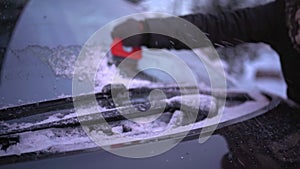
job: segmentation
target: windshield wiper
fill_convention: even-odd
[[[16,119],[36,115],[43,113],[72,109],[74,108],[73,101],[74,98],[83,100],[86,97],[91,97],[90,93],[89,95],[85,95],[74,97],[68,97],[52,100],[40,102],[24,105],[13,107],[5,108],[0,110],[0,121],[4,121]],[[136,97],[143,96],[143,97],[147,96],[152,90],[157,89],[163,91],[168,98],[181,95],[181,89],[177,86],[167,86],[163,87],[143,87],[128,89],[128,91],[132,96]],[[124,88],[123,86],[118,84],[108,85],[103,88],[102,92],[93,94],[98,101],[101,106],[110,108],[114,108],[115,106],[112,101],[111,88],[118,90],[118,88]],[[238,101],[243,102],[253,100],[250,95],[246,92],[234,90],[228,90],[226,91],[214,91],[214,97],[220,98],[224,99],[225,95],[227,101]],[[194,86],[186,86],[184,88],[185,94],[192,94],[198,89],[200,94],[207,95],[211,95],[213,91],[206,89],[200,89]]]

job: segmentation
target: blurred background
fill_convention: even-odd
[[[261,43],[259,44],[244,44],[233,47],[221,47],[217,48],[220,56],[226,64],[225,63],[226,72],[238,81],[245,83],[253,84],[259,87],[260,89],[277,94],[286,99],[286,86],[281,71],[279,57],[275,51],[274,51],[267,45]],[[132,2],[138,4],[146,11],[171,13],[174,15],[184,15],[193,13],[216,14],[221,12],[230,11],[243,8],[253,7],[271,2],[274,0],[201,0],[168,0],[164,1],[154,0],[132,0]]]

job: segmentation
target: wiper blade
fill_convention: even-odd
[[[5,108],[0,110],[0,121],[4,121],[22,118],[52,111],[56,111],[70,109],[74,109],[73,101],[73,97],[66,97],[58,99],[40,102],[24,105],[13,107]],[[141,95],[145,95],[149,94],[152,90],[157,89],[163,91],[168,98],[176,96],[182,95],[179,86],[166,86],[164,87],[147,87],[133,88],[128,90],[130,94],[136,96]],[[224,98],[225,95],[227,101],[239,101],[243,102],[248,101],[253,99],[247,92],[232,90],[225,91],[213,91],[215,97]],[[109,88],[113,87],[119,88],[121,85],[108,85],[104,87],[102,92],[94,94],[96,98],[100,103],[100,105],[105,107],[111,104],[111,94]],[[198,88],[194,86],[186,86],[184,89],[186,93],[183,94],[192,94]],[[207,89],[199,89],[199,94],[211,95],[212,91]],[[74,98],[80,99],[84,97],[90,97],[90,95],[86,95],[82,96],[78,96]],[[114,108],[113,104],[110,108]]]
[[[74,127],[78,126],[82,123],[91,125],[95,124],[99,124],[113,122],[147,116],[162,113],[161,110],[164,112],[173,112],[180,109],[186,113],[193,112],[197,111],[196,120],[198,121],[202,120],[208,116],[209,112],[217,112],[217,106],[214,98],[203,95],[188,95],[184,96],[186,100],[189,99],[194,99],[195,97],[199,97],[201,103],[209,103],[210,107],[195,107],[192,102],[189,106],[189,103],[182,103],[180,98],[176,97],[173,97],[169,99],[157,100],[150,102],[146,101],[138,103],[134,103],[133,105],[126,105],[115,108],[110,109],[92,113],[85,115],[78,115],[74,109],[70,109],[67,117],[57,118],[58,115],[52,114],[51,117],[56,117],[56,120],[49,121],[46,119],[45,121],[43,120],[33,123],[25,123],[23,119],[11,120],[11,125],[8,123],[0,123],[1,128],[0,131],[0,137],[2,136],[20,133],[22,132],[33,131],[41,130],[51,128],[55,128]],[[150,107],[151,105],[151,110],[148,112],[146,107]]]

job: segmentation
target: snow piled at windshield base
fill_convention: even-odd
[[[80,150],[94,149],[98,147],[95,142],[92,141],[81,127],[74,128],[70,127],[71,128],[53,128],[30,132],[26,132],[19,134],[20,138],[20,142],[10,146],[5,150],[0,149],[0,156],[20,155],[33,152],[56,153],[66,152]],[[152,139],[163,134],[172,131],[176,133],[176,128],[182,126],[185,114],[179,110],[173,113],[168,112],[164,113],[154,121],[147,123],[136,123],[129,120],[125,120],[118,122],[110,122],[110,126],[98,124],[85,129],[89,131],[91,134],[96,135],[102,140],[101,144],[109,146],[121,143],[129,143],[132,141],[144,140],[148,138]],[[151,116],[141,117],[134,120],[144,121],[148,121]]]

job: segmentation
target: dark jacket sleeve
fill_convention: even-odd
[[[188,21],[193,24],[206,34],[210,41],[215,45],[229,46],[238,44],[242,42],[264,42],[269,43],[272,39],[272,31],[276,25],[276,20],[277,16],[276,9],[278,5],[278,1],[252,8],[247,8],[238,10],[231,12],[224,12],[217,15],[205,14],[194,14],[179,17]],[[163,34],[169,33],[178,37],[183,37],[186,39],[190,38],[190,32],[182,25],[178,25],[173,17],[160,19],[148,19],[144,22],[147,28],[150,32],[160,32]],[[188,47],[177,39],[159,34],[149,34],[148,37],[147,46],[151,48],[167,48],[184,49]],[[204,45],[192,46],[195,47],[201,47]]]

